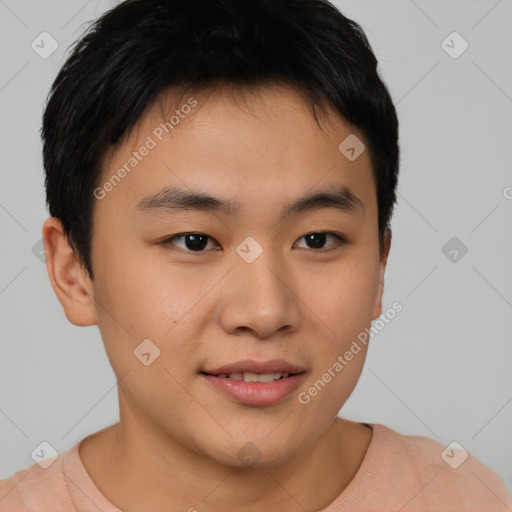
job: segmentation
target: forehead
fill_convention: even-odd
[[[357,130],[332,111],[317,110],[318,124],[304,98],[293,89],[281,86],[269,86],[256,88],[223,87],[215,90],[179,95],[169,91],[159,97],[147,110],[133,129],[110,154],[105,163],[101,186],[122,169],[126,171],[108,193],[109,201],[129,204],[133,210],[142,198],[155,194],[164,187],[175,186],[196,191],[201,190],[215,196],[237,199],[238,203],[261,210],[264,205],[277,201],[288,202],[308,191],[334,181],[345,185],[370,208],[375,201],[375,183],[371,166],[369,151],[365,150],[354,160],[350,160],[340,149],[344,141],[355,137],[363,144],[364,138]]]

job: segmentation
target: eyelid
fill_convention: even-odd
[[[319,253],[326,253],[332,250],[338,249],[342,246],[347,245],[349,242],[348,238],[343,234],[330,231],[311,231],[298,238],[294,245],[299,240],[303,239],[309,235],[314,234],[321,234],[330,235],[336,238],[336,242],[329,247],[325,248],[315,249],[309,248],[305,248],[306,250]]]
[[[188,231],[186,232],[178,233],[174,235],[164,238],[160,243],[161,245],[168,246],[176,246],[171,242],[178,238],[183,237],[187,235],[202,235],[208,238],[208,241],[212,241],[220,246],[220,244],[217,240],[203,232]],[[184,249],[178,246],[177,249],[187,253],[198,254],[207,252],[206,250],[198,251],[193,251],[188,249]],[[214,250],[219,250],[218,248]]]
[[[313,249],[315,248],[298,248],[301,249],[305,249],[312,252],[322,253],[326,253],[332,250],[335,250],[349,243],[348,239],[344,234],[330,231],[323,231],[319,230],[317,231],[310,231],[301,236],[294,242],[293,247],[299,241],[312,234],[320,234],[331,235],[336,239],[336,243],[327,248]],[[159,243],[165,246],[174,245],[171,241],[189,235],[202,235],[217,244],[221,248],[216,250],[222,250],[222,247],[216,239],[202,232],[189,231],[180,233],[167,237]],[[209,252],[207,250],[195,251],[178,247],[178,250],[189,253],[198,254]]]

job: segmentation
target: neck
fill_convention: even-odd
[[[142,510],[153,512],[214,511],[231,509],[255,512],[321,510],[334,501],[354,477],[362,462],[372,435],[371,430],[359,424],[337,418],[315,442],[292,459],[279,465],[265,468],[235,468],[221,464],[187,448],[133,418],[121,417],[123,421],[85,439],[80,446],[80,456],[89,474],[100,491],[117,507],[127,512]]]

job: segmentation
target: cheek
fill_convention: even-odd
[[[162,365],[170,371],[181,376],[186,361],[198,350],[198,344],[208,315],[197,315],[197,311],[203,311],[206,301],[200,300],[206,296],[212,285],[212,280],[194,270],[192,265],[174,269],[162,263],[163,258],[150,261],[145,257],[127,259],[112,252],[108,264],[98,269],[96,287],[94,292],[97,299],[98,324],[110,362],[118,377],[123,375],[129,370],[141,380],[154,373],[154,368]],[[145,367],[134,355],[143,340],[149,340],[155,345],[154,350],[158,355],[151,367]]]
[[[108,276],[104,276],[98,295],[102,304],[98,309],[98,324],[111,366],[119,379],[123,378],[123,387],[126,393],[139,403],[140,408],[148,407],[147,415],[156,415],[157,411],[150,408],[152,403],[166,402],[172,405],[184,392],[178,383],[185,381],[182,374],[187,362],[197,349],[196,342],[197,322],[193,322],[193,306],[198,302],[197,295],[189,287],[187,292],[179,292],[181,283],[177,284],[170,276],[166,282],[149,264],[146,269],[131,273],[132,278],[127,279],[124,271],[119,267]]]
[[[106,323],[118,320],[135,337],[146,336],[165,337],[171,328],[185,318],[206,293],[211,285],[192,265],[180,267],[168,265],[162,257],[151,259],[142,251],[139,257],[126,258],[122,255],[113,254],[108,264],[101,268],[98,274],[98,282],[101,283],[98,293],[98,300],[107,307],[111,317],[102,315]]]
[[[317,321],[315,352],[315,359],[311,377],[299,398],[300,403],[305,405],[314,417],[322,418],[326,421],[337,415],[340,409],[352,393],[360,377],[364,364],[368,348],[368,339],[367,330],[371,324],[371,315],[373,307],[375,286],[374,281],[375,275],[370,267],[362,265],[358,268],[354,267],[346,271],[340,271],[336,277],[322,283],[319,289],[323,292],[316,295],[316,302],[311,307],[321,321]]]
[[[303,284],[304,302],[309,309],[321,322],[322,327],[329,339],[333,340],[333,346],[339,347],[341,342],[345,342],[355,336],[370,324],[378,286],[378,265],[367,255],[363,254],[359,257],[355,256],[316,274],[307,282]]]
[[[328,354],[324,354],[322,361],[318,361],[313,373],[307,383],[299,391],[297,399],[303,410],[303,418],[314,419],[313,423],[317,426],[331,421],[338,413],[352,393],[360,377],[368,348],[361,342],[356,349],[350,341],[343,347],[339,346],[337,350],[333,350]],[[350,361],[345,358],[347,352],[351,352]]]

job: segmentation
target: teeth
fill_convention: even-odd
[[[248,372],[244,372],[242,373],[223,373],[215,375],[219,378],[229,378],[236,381],[253,382],[262,382],[262,383],[275,381],[280,379],[289,377],[291,373],[279,373],[281,372],[259,374]]]
[[[287,377],[291,374],[287,373],[279,373],[281,372],[271,373],[259,374],[248,372],[239,373],[221,374],[218,375],[219,378],[229,378],[236,381],[253,382],[272,382],[272,381]]]
[[[262,374],[258,375],[258,382],[271,382],[280,378],[281,378],[282,373],[271,373],[267,374]]]

